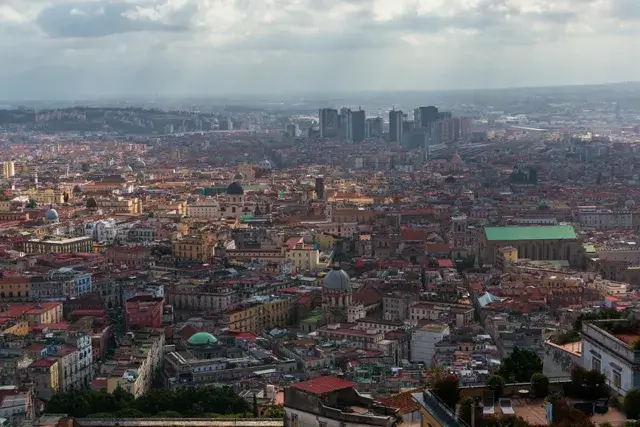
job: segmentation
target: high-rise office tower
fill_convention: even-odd
[[[15,176],[15,162],[13,161],[6,161],[5,163],[4,161],[2,165],[3,169],[3,177],[6,179]]]
[[[338,110],[331,108],[325,108],[319,110],[319,132],[321,138],[335,138],[338,136],[339,126],[339,119]]]
[[[318,199],[322,199],[324,196],[324,179],[322,176],[318,176],[315,180],[315,192],[317,196]]]
[[[379,116],[375,118],[370,118],[366,119],[365,128],[365,138],[381,138],[383,131],[383,120]]]
[[[389,113],[389,142],[401,142],[403,134],[403,118],[404,116],[402,111],[393,109]]]
[[[300,130],[298,125],[294,123],[290,123],[285,126],[285,133],[290,137],[298,137],[300,134]]]
[[[353,142],[353,112],[349,108],[343,107],[340,111],[339,121],[340,135],[341,140],[347,142]]]
[[[358,111],[354,111],[351,113],[352,135],[352,141],[355,143],[363,141],[365,138],[365,125],[366,119],[364,110],[359,109]]]
[[[428,106],[426,107],[419,107],[414,110],[414,119],[417,127],[425,128],[429,127],[431,123],[435,122],[439,118],[438,113],[438,108],[434,106]]]

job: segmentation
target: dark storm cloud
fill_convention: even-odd
[[[187,23],[167,23],[155,21],[148,19],[131,19],[124,15],[132,10],[132,5],[121,3],[92,3],[86,4],[68,3],[54,5],[42,10],[38,16],[36,22],[39,27],[51,37],[62,38],[97,38],[120,33],[143,32],[177,32],[186,31],[190,28]]]

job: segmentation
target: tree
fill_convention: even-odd
[[[448,406],[452,409],[454,409],[459,400],[459,395],[460,391],[459,384],[459,380],[457,376],[453,375],[447,375],[438,380],[434,383],[433,390],[434,394]]]
[[[182,414],[176,411],[162,411],[157,413],[154,417],[157,418],[183,418]]]
[[[533,351],[515,347],[511,355],[504,360],[498,372],[507,382],[529,382],[533,374],[542,372],[543,364],[541,358]]]
[[[501,376],[496,374],[489,377],[486,381],[486,385],[493,391],[494,395],[494,399],[499,399],[502,395],[504,390],[505,384],[505,379]]]
[[[468,396],[461,399],[460,404],[460,416],[467,425],[471,425],[472,423],[473,412],[475,411],[476,403],[475,398]]]
[[[254,393],[253,396],[253,414],[255,418],[257,418],[259,414],[259,411],[257,397],[256,393]]]
[[[549,390],[549,378],[541,373],[534,373],[531,378],[531,386],[533,394],[537,397],[547,397]]]
[[[203,387],[195,389],[179,389],[175,390],[155,388],[135,399],[133,395],[120,388],[116,389],[113,394],[84,390],[55,394],[46,406],[46,412],[65,413],[73,417],[81,418],[94,414],[93,418],[99,415],[110,414],[109,418],[118,417],[125,418],[137,418],[147,416],[159,416],[164,413],[171,412],[179,414],[183,417],[198,417],[206,413],[221,415],[251,413],[250,405],[230,387]]]
[[[29,199],[25,206],[26,208],[33,209],[37,207],[37,202],[35,200],[31,199]]]
[[[632,419],[636,419],[640,418],[640,389],[634,388],[629,391],[625,396],[624,401],[624,407],[627,418]]]
[[[605,375],[595,370],[589,371],[577,365],[572,369],[571,376],[571,390],[572,394],[579,398],[590,400],[596,400],[607,396],[606,383],[606,379]]]
[[[272,405],[267,407],[263,413],[263,418],[275,418],[280,419],[284,418],[285,413],[284,411],[284,407],[281,405]]]
[[[564,399],[556,399],[549,403],[553,404],[552,411],[553,427],[595,427],[587,415],[583,412],[569,405],[569,403]]]

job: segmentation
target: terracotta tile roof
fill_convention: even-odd
[[[405,392],[386,398],[378,400],[383,405],[398,409],[402,415],[407,414],[419,410],[419,406],[412,398],[412,394],[415,390]]]
[[[357,383],[331,376],[323,376],[310,380],[292,385],[292,387],[312,394],[321,395],[348,388],[354,387]]]

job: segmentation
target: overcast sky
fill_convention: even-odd
[[[0,0],[0,99],[34,99],[141,95],[145,96],[263,94],[325,92],[416,90],[579,84],[640,80],[640,0],[116,0]]]

